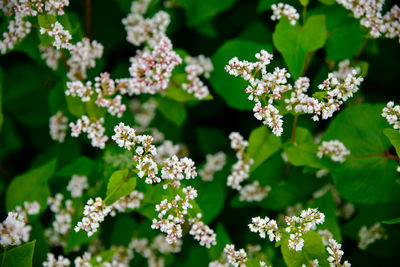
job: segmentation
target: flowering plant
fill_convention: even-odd
[[[0,48],[0,266],[232,266],[388,266],[398,258],[400,203],[400,99],[394,99],[399,66],[390,62],[399,62],[400,8],[391,0],[263,0],[255,1],[233,0],[96,0],[0,0],[1,33]]]

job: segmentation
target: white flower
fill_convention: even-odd
[[[27,242],[29,239],[31,228],[31,226],[25,224],[25,220],[26,218],[24,214],[20,214],[16,212],[12,211],[8,213],[7,217],[0,225],[0,244],[4,247],[10,246],[19,245],[23,242]]]
[[[226,157],[225,153],[221,152],[217,153],[213,155],[209,154],[206,155],[206,162],[203,168],[199,171],[199,175],[200,175],[202,180],[205,181],[212,181],[214,177],[214,174],[223,168],[226,162]]]
[[[228,261],[231,265],[236,267],[237,266],[243,267],[246,266],[247,256],[246,252],[242,248],[237,251],[236,252],[233,244],[227,244],[224,249],[224,251],[227,255]]]
[[[68,184],[67,189],[67,190],[71,192],[71,196],[74,198],[81,197],[84,190],[88,188],[88,185],[87,178],[88,177],[75,174],[72,177]]]
[[[337,140],[332,140],[328,141],[323,141],[321,145],[318,148],[317,157],[322,158],[324,154],[328,156],[334,161],[343,163],[346,159],[345,160],[346,156],[350,155],[350,151],[344,146],[344,144]]]
[[[391,102],[388,102],[386,107],[383,108],[382,113],[382,117],[386,118],[387,122],[391,125],[393,125],[393,129],[398,130],[400,131],[400,105],[395,105],[393,101],[389,101]]]
[[[62,111],[58,111],[56,114],[50,117],[49,125],[50,131],[50,135],[52,139],[62,143],[65,140],[66,134],[68,127],[67,122],[68,124],[68,118],[64,116]]]
[[[256,202],[260,202],[265,198],[267,197],[268,193],[271,189],[271,187],[269,186],[261,187],[258,181],[255,181],[251,184],[249,184],[243,187],[240,191],[239,201],[243,201],[252,202],[252,201]]]
[[[365,226],[361,227],[361,228],[358,234],[359,238],[359,240],[358,247],[363,250],[364,250],[368,247],[367,246],[373,243],[377,240],[384,238],[384,233],[385,229],[383,228],[379,222],[375,224],[369,229]]]
[[[271,8],[273,12],[273,15],[271,16],[271,20],[279,20],[283,17],[287,18],[290,22],[291,25],[295,25],[300,16],[299,15],[297,11],[293,6],[286,4],[282,3],[278,3],[278,5],[275,4],[271,5]]]

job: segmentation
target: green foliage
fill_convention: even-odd
[[[390,129],[384,129],[383,132],[389,140],[391,144],[392,144],[395,149],[398,156],[400,155],[400,134],[398,130]]]
[[[3,83],[3,71],[1,67],[0,70],[0,133],[1,131],[4,118],[3,112],[2,109],[2,99]]]
[[[347,148],[351,151],[351,155],[345,163],[338,167],[332,170],[335,183],[337,189],[344,198],[355,203],[372,204],[385,202],[400,201],[400,187],[394,182],[397,178],[396,169],[397,164],[395,160],[386,157],[385,154],[391,146],[387,138],[384,136],[383,131],[387,126],[385,119],[380,116],[383,106],[379,105],[364,104],[346,108],[338,116],[333,119],[324,135],[323,140],[330,140],[337,139],[344,143]],[[345,124],[346,130],[342,131]]]
[[[282,19],[278,24],[273,34],[273,41],[276,48],[282,55],[292,76],[296,79],[302,75],[306,61],[310,61],[310,53],[324,46],[327,36],[326,24],[324,15],[316,15],[308,18],[304,26],[297,24],[293,26],[287,19]]]
[[[136,177],[131,177],[132,173],[129,173],[129,170],[125,169],[126,170],[120,170],[113,172],[113,173],[109,180],[107,187],[107,196],[106,205],[110,205],[122,197],[123,197],[129,194],[135,189],[136,185]]]
[[[0,255],[0,259],[2,259],[2,266],[5,267],[16,267],[14,266],[23,267],[31,267],[32,265],[32,260],[35,247],[35,241],[30,242],[11,249],[6,252],[1,253]]]
[[[182,126],[186,119],[187,114],[184,105],[171,99],[165,98],[157,98],[157,105],[158,109],[163,116],[167,119],[169,120],[177,126]]]
[[[270,134],[268,128],[265,126],[260,126],[252,131],[249,138],[249,144],[247,152],[249,157],[255,161],[252,165],[250,171],[254,170],[261,164],[280,149],[282,144],[281,143],[281,138],[274,135]]]
[[[47,205],[47,199],[50,195],[48,184],[48,180],[52,177],[55,171],[57,162],[56,160],[52,160],[39,167],[33,169],[25,173],[13,178],[12,182],[9,185],[6,194],[6,206],[8,211],[12,210],[17,206],[23,206],[24,201],[31,202],[35,200],[39,202],[42,212],[46,209]]]
[[[194,26],[204,22],[210,19],[227,9],[234,4],[237,0],[221,0],[217,1],[209,0],[177,0],[182,5],[185,10],[188,21],[188,26]]]
[[[326,251],[320,235],[313,231],[310,231],[303,235],[304,241],[304,246],[302,251],[298,251],[292,250],[288,248],[288,238],[283,238],[281,242],[281,251],[286,264],[290,267],[301,266],[304,264],[307,266],[310,261],[317,259],[319,263],[319,266],[329,266],[327,259],[327,253]]]

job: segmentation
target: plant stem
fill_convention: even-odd
[[[359,58],[361,55],[367,43],[368,39],[369,38],[364,38],[363,42],[353,61],[353,63],[356,63],[359,59]]]
[[[4,249],[2,261],[1,267],[3,267],[5,263],[5,261],[7,250],[7,245]]]
[[[120,188],[124,182],[126,182],[132,175],[132,174],[136,172],[137,171],[133,170],[122,180],[121,181],[114,189],[104,200],[105,203],[119,188]]]
[[[92,4],[91,0],[86,0],[85,9],[85,21],[86,31],[86,35],[90,40],[91,38],[91,32],[92,24],[91,26],[92,18]]]
[[[305,25],[306,17],[307,6],[303,6],[302,17],[302,25],[304,26]]]
[[[295,114],[293,123],[292,127],[291,136],[291,141],[294,142],[295,140],[295,136],[296,130],[298,119],[298,115],[296,115]]]

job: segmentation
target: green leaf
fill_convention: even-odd
[[[290,141],[284,144],[284,151],[290,163],[296,166],[307,166],[315,168],[323,168],[317,155],[317,146],[314,144],[312,135],[306,128],[296,127],[295,139],[294,143]]]
[[[29,242],[22,245],[11,249],[6,252],[5,259],[4,257],[4,253],[0,254],[0,260],[4,260],[4,264],[2,264],[2,267],[30,267],[32,266],[32,262],[35,245],[36,241],[33,241]]]
[[[382,223],[387,224],[396,224],[400,223],[400,217],[399,217],[397,218],[396,218],[389,220],[382,221]]]
[[[39,27],[41,27],[47,29],[48,29],[50,25],[55,23],[57,20],[56,16],[52,15],[50,15],[38,14],[37,18]],[[40,31],[37,31],[38,36],[40,41],[40,44],[44,46],[51,46],[54,40],[54,38],[49,36],[46,32],[46,34],[41,34]]]
[[[332,5],[337,1],[335,0],[317,0],[320,2],[326,5]]]
[[[282,19],[278,24],[273,34],[273,41],[276,48],[281,53],[292,76],[296,79],[302,74],[307,54],[323,47],[327,37],[327,33],[324,15],[316,15],[308,18],[304,26],[296,25],[292,26],[288,19]]]
[[[351,202],[357,203],[370,204],[390,202],[400,200],[400,188],[396,183],[398,176],[396,169],[398,165],[397,161],[387,156],[391,145],[388,139],[384,136],[383,132],[387,126],[387,122],[381,115],[383,105],[362,104],[364,105],[350,106],[338,114],[331,122],[322,140],[339,140],[351,151],[351,155],[347,158],[346,162],[331,169],[336,187],[342,197]]]
[[[95,162],[90,159],[86,157],[82,156],[77,159],[71,163],[65,166],[57,172],[57,176],[68,177],[70,177],[75,174],[89,176],[92,172],[95,166]]]
[[[12,180],[7,190],[6,195],[6,207],[8,211],[13,210],[17,205],[21,206],[26,201],[30,202],[35,200],[38,201],[41,207],[41,211],[45,210],[47,206],[47,199],[50,195],[48,184],[48,180],[52,177],[55,171],[57,162],[56,160],[51,160],[45,164],[16,177]]]
[[[212,61],[214,65],[214,72],[211,73],[210,81],[217,94],[224,99],[227,104],[228,105],[234,108],[242,110],[251,110],[255,106],[253,102],[248,100],[248,96],[245,92],[248,83],[239,77],[234,77],[228,74],[225,70],[225,66],[228,64],[229,60],[236,56],[241,60],[256,60],[254,55],[264,48],[270,52],[272,50],[262,44],[238,39],[234,39],[226,42],[220,47],[212,57]]]
[[[385,129],[384,129],[383,133],[386,135],[390,142],[393,146],[395,149],[398,156],[400,156],[400,135],[399,130],[396,130],[389,128]]]
[[[288,248],[288,236],[282,239],[281,251],[285,262],[289,267],[298,267],[304,265],[309,266],[309,262],[317,258],[320,267],[329,266],[327,259],[329,257],[325,251],[325,247],[319,234],[313,231],[310,231],[303,235],[304,241],[304,246],[302,251],[298,251],[292,250]]]
[[[106,205],[110,205],[121,198],[129,194],[135,189],[136,185],[136,177],[128,177],[129,170],[125,169],[126,170],[119,170],[114,172],[110,178],[107,186],[107,190]]]
[[[186,115],[186,110],[183,104],[175,101],[174,100],[163,97],[159,97],[157,98],[156,99],[157,103],[157,107],[161,114],[167,119],[173,123],[178,126],[182,126],[186,119],[187,113]]]
[[[128,246],[131,240],[135,230],[135,229],[139,228],[137,223],[131,216],[127,215],[120,215],[122,216],[118,216],[117,220],[115,222],[111,235],[111,243],[114,245],[119,245]]]
[[[86,114],[86,110],[85,105],[81,100],[80,98],[71,96],[65,96],[67,104],[68,111],[74,116],[77,117],[81,117],[81,116]]]
[[[251,131],[249,139],[249,145],[247,151],[248,157],[253,159],[254,161],[250,169],[250,172],[254,170],[261,164],[280,149],[282,145],[281,138],[269,133],[267,126],[261,126]]]
[[[18,138],[19,134],[16,131],[9,117],[5,115],[4,120],[3,129],[0,133],[0,161],[2,161],[5,156],[10,153],[14,151],[19,149],[21,147],[22,143],[19,137]]]
[[[221,0],[217,1],[211,0],[178,0],[182,5],[185,10],[188,22],[188,26],[194,26],[202,23],[213,18],[218,14],[226,10],[234,4],[237,0]]]
[[[336,7],[329,7],[323,12],[326,16],[328,33],[328,37],[326,45],[327,59],[335,61],[351,58],[357,54],[361,47],[364,39],[364,34],[360,26],[359,21],[353,18],[348,16],[348,12],[344,9],[338,6]]]

